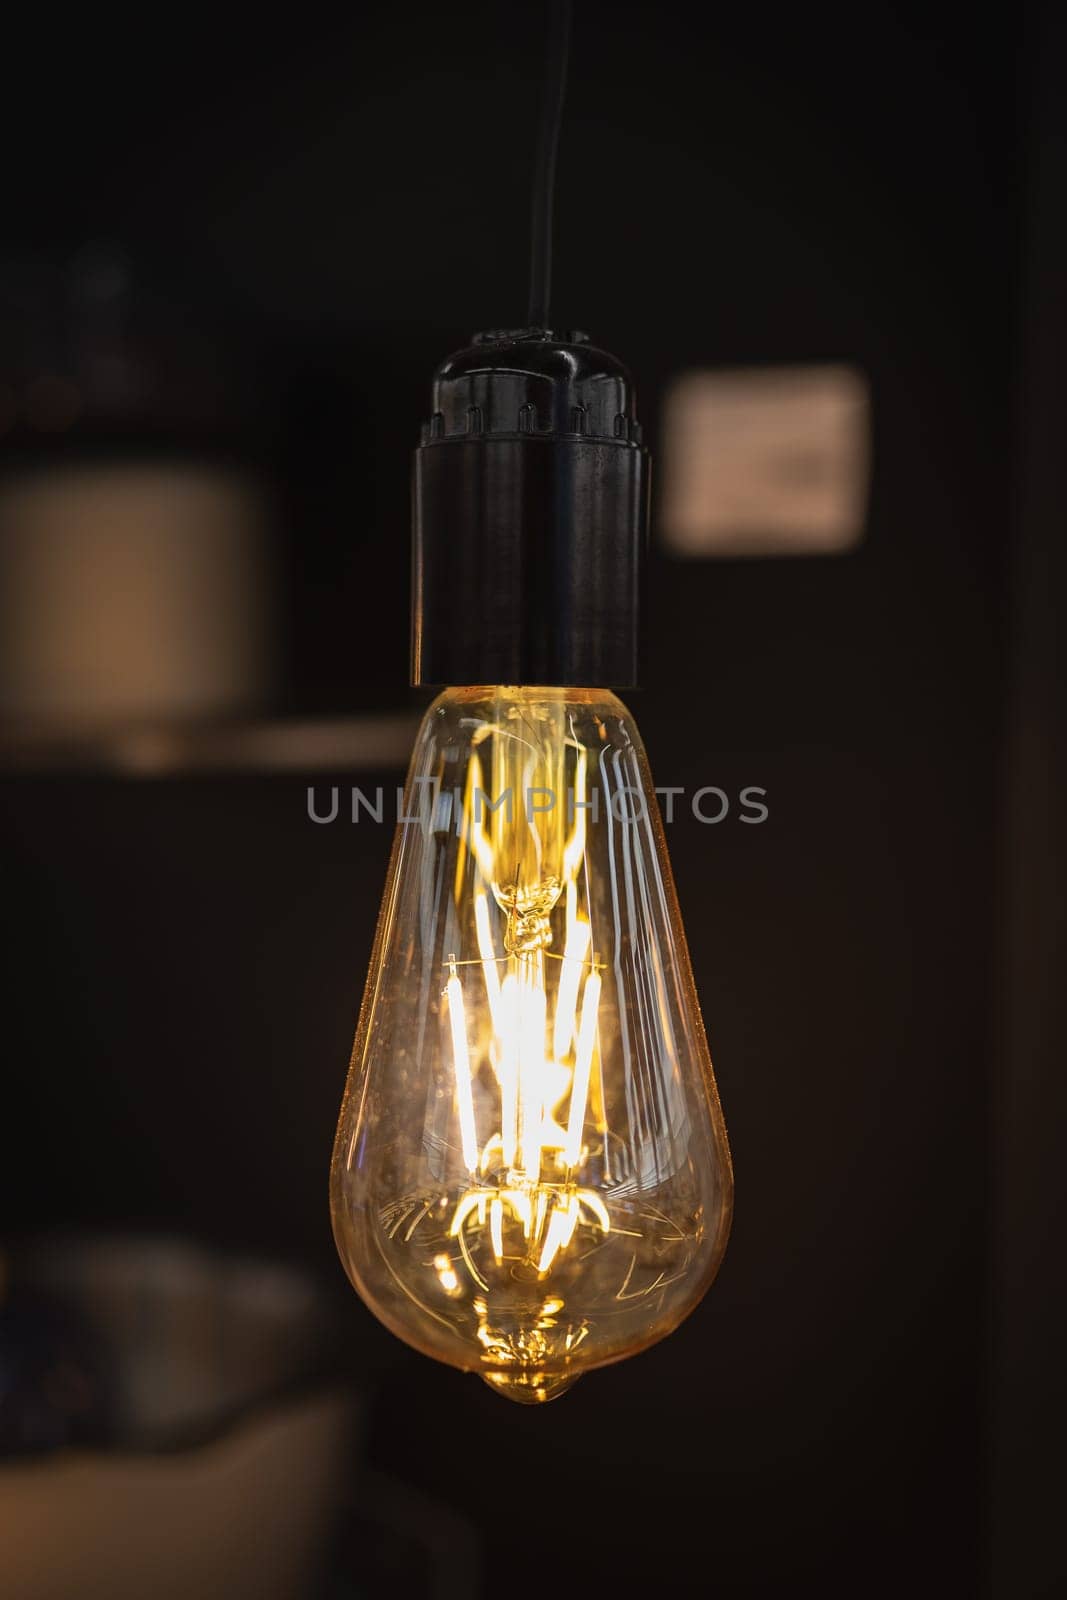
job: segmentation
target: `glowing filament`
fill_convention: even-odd
[[[502,1027],[501,1014],[500,981],[496,963],[496,954],[491,931],[487,898],[484,890],[479,890],[475,897],[475,919],[479,950],[481,956],[491,1021],[494,1033],[499,1036]]]
[[[570,1213],[569,1208],[554,1210],[550,1219],[537,1269],[542,1273],[547,1270],[564,1241]]]
[[[554,1025],[554,1052],[557,1060],[562,1060],[569,1052],[573,1036],[578,991],[591,938],[591,928],[588,923],[575,920],[569,929],[563,958]],[[568,907],[573,894],[568,884]]]
[[[464,1160],[474,1183],[455,1204],[450,1230],[471,1273],[487,1288],[470,1255],[470,1241],[487,1230],[494,1263],[521,1259],[544,1275],[571,1243],[581,1222],[610,1232],[608,1210],[594,1190],[575,1187],[574,1175],[584,1156],[583,1135],[591,1093],[600,1125],[593,1074],[602,979],[591,960],[592,925],[579,908],[586,844],[586,753],[578,751],[574,791],[574,820],[566,843],[542,817],[550,811],[542,796],[562,805],[562,796],[545,786],[538,752],[525,736],[499,734],[493,761],[494,781],[518,788],[520,799],[484,795],[480,755],[472,754],[467,775],[455,900],[461,901],[466,859],[476,878],[473,902],[477,957],[465,965],[484,983],[485,1028],[470,1041],[457,963],[453,958],[447,987],[457,1107]],[[487,1067],[499,1089],[500,1127],[478,1151],[474,1113],[473,1084]],[[532,812],[513,821],[506,808],[533,791],[539,800]],[[551,1019],[545,968],[559,974]],[[505,919],[502,957],[493,931],[493,910]],[[554,947],[553,913],[562,921],[562,951]],[[438,1267],[443,1288],[452,1263],[446,1256]],[[483,820],[491,806],[491,829]]]
[[[575,1060],[565,1154],[567,1165],[574,1167],[579,1160],[593,1055],[596,1037],[597,1016],[601,986],[599,974],[593,971],[588,978],[585,987]]]
[[[546,999],[543,983],[530,982],[530,975],[526,975],[526,981],[521,984],[519,995],[519,1135],[520,1157],[527,1176],[536,1179],[540,1174],[542,1146],[542,1125],[545,1108],[545,1037]]]
[[[501,1197],[495,1197],[490,1204],[490,1232],[494,1256],[499,1265],[503,1259],[503,1207]]]
[[[506,1167],[513,1167],[516,1156],[518,1117],[519,1035],[519,979],[513,974],[508,974],[501,987],[501,1034],[498,1051],[502,1117],[501,1160]]]

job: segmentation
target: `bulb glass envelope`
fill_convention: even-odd
[[[651,778],[635,726],[621,703],[605,689],[467,688],[441,694],[424,719],[413,758],[337,1135],[332,1176],[333,1220],[340,1255],[357,1290],[384,1324],[423,1353],[480,1375],[511,1398],[536,1402],[562,1392],[582,1371],[632,1355],[670,1332],[706,1292],[725,1249],[732,1203],[730,1158]]]

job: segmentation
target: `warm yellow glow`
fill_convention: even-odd
[[[497,957],[493,941],[487,897],[483,889],[475,895],[475,920],[479,950],[483,958],[482,966],[488,1002],[495,1032],[499,1037],[504,1027],[501,1010],[501,990],[500,975],[497,969]]]
[[[437,1273],[440,1284],[447,1294],[454,1295],[460,1291],[460,1281],[452,1265],[451,1259],[447,1254],[441,1253],[434,1257],[434,1267]]]
[[[472,754],[463,800],[460,869],[468,850],[481,880],[473,898],[480,962],[467,964],[468,982],[482,983],[491,1032],[483,1048],[499,1088],[499,1126],[486,1130],[479,1160],[462,982],[452,961],[446,991],[453,1043],[456,1104],[465,1165],[482,1180],[460,1197],[452,1218],[450,1234],[487,1226],[495,1262],[514,1257],[534,1264],[543,1275],[573,1240],[581,1220],[607,1234],[611,1219],[599,1196],[576,1187],[573,1170],[579,1165],[596,1043],[601,980],[590,957],[592,927],[578,912],[588,809],[586,752],[577,754],[573,792],[553,788],[547,780],[562,773],[562,761],[545,764],[543,754],[518,737],[497,743],[493,764],[494,793],[486,794],[480,756]],[[565,907],[565,944],[561,958],[551,951],[551,912],[562,896]],[[561,960],[550,1040],[545,959]],[[491,926],[490,899],[505,913],[504,954],[498,956]],[[566,812],[572,819],[561,851],[550,848],[561,841]],[[562,879],[550,869],[557,858],[562,867]],[[500,1175],[495,1183],[486,1176],[495,1166]]]
[[[554,1032],[554,1052],[557,1059],[565,1058],[572,1042],[578,991],[591,938],[590,924],[576,920],[568,922],[568,930],[559,989]],[[568,885],[568,899],[572,886]]]
[[[601,981],[597,973],[593,971],[587,979],[579,1029],[568,1126],[564,1156],[569,1166],[576,1166],[580,1158],[582,1131],[584,1124],[596,1030]]]

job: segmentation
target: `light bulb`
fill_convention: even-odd
[[[584,1372],[639,1352],[671,1332],[709,1288],[725,1248],[733,1202],[730,1157],[651,778],[637,729],[620,701],[603,689],[480,687],[447,690],[430,707],[419,733],[398,828],[337,1134],[332,1171],[332,1215],[338,1250],[356,1290],[386,1327],[426,1355],[481,1376],[502,1395],[528,1403],[554,1398]]]

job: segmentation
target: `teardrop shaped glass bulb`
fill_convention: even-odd
[[[334,1149],[331,1198],[335,1239],[349,1278],[372,1311],[394,1333],[430,1357],[479,1374],[503,1395],[530,1403],[555,1397],[583,1372],[636,1353],[670,1333],[706,1293],[724,1253],[733,1202],[730,1157],[651,778],[638,733],[624,706],[606,690],[508,687],[450,690],[435,700],[420,729],[397,833]]]

